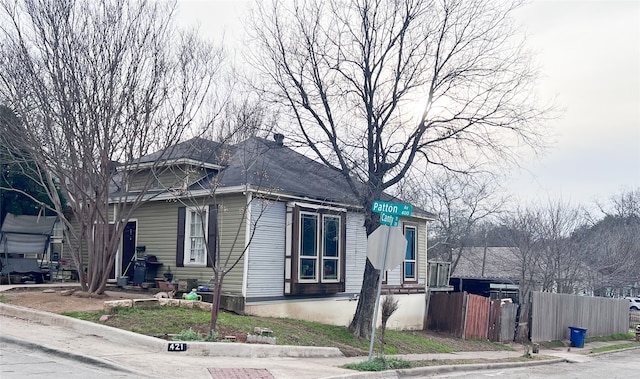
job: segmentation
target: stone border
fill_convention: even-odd
[[[137,307],[168,306],[174,307],[195,308],[205,311],[211,312],[212,308],[212,304],[210,303],[193,300],[171,299],[162,298],[158,299],[154,298],[145,298],[143,299],[125,299],[105,301],[104,304],[104,310],[109,311],[115,308],[120,307],[128,308]]]

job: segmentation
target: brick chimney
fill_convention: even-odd
[[[274,135],[274,139],[277,145],[277,146],[282,147],[283,145],[284,137],[286,137],[282,134],[280,133],[275,133]]]

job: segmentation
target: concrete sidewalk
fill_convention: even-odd
[[[344,357],[337,348],[323,347],[304,347],[273,345],[187,342],[187,352],[168,352],[168,341],[101,325],[54,314],[0,303],[0,343],[10,342],[37,347],[54,354],[131,373],[141,377],[184,377],[197,378],[228,377],[260,378],[268,377],[288,379],[327,378],[393,378],[420,375],[432,375],[439,372],[476,370],[490,368],[501,368],[537,364],[546,364],[571,361],[578,362],[593,359],[589,354],[591,349],[608,343],[587,343],[583,349],[541,350],[539,355],[554,356],[554,360],[505,363],[490,363],[496,360],[521,357],[524,352],[520,349],[513,351],[488,351],[435,354],[401,355],[397,357],[408,360],[459,360],[482,359],[487,363],[468,365],[452,365],[425,367],[379,373],[357,372],[339,367],[347,363],[365,361],[367,357]]]

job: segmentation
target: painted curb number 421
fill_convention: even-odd
[[[168,350],[169,352],[173,352],[186,351],[187,349],[187,344],[185,343],[169,343],[168,346]]]

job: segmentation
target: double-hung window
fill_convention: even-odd
[[[300,212],[299,251],[299,276],[300,282],[320,283],[321,282],[337,282],[340,277],[340,255],[342,241],[341,238],[341,217],[336,215]]]
[[[301,213],[300,218],[300,235],[299,258],[299,277],[300,281],[317,282],[318,264],[318,232],[319,230],[318,215],[310,213]]]
[[[340,226],[341,222],[340,217],[333,215],[323,215],[322,253],[322,282],[338,281],[339,277],[340,262],[339,262],[341,246],[341,230]]]
[[[291,254],[287,257],[288,261],[287,265],[288,269],[285,294],[318,294],[344,292],[345,238],[345,212],[337,210],[321,208],[307,208],[296,205],[293,209],[292,216],[291,241]]]
[[[404,233],[407,243],[405,257],[403,264],[403,278],[405,282],[410,282],[417,281],[417,259],[416,261],[417,253],[417,227],[409,225],[404,225]]]
[[[177,216],[176,261],[175,263],[177,267],[192,266],[203,266],[212,267],[215,262],[217,243],[218,219],[217,205],[206,205],[198,207],[179,207]]]
[[[187,208],[186,215],[186,230],[184,263],[202,265],[206,264],[206,258],[207,254],[205,245],[206,241],[205,237],[207,234],[207,209],[205,208],[199,211],[195,208]]]

